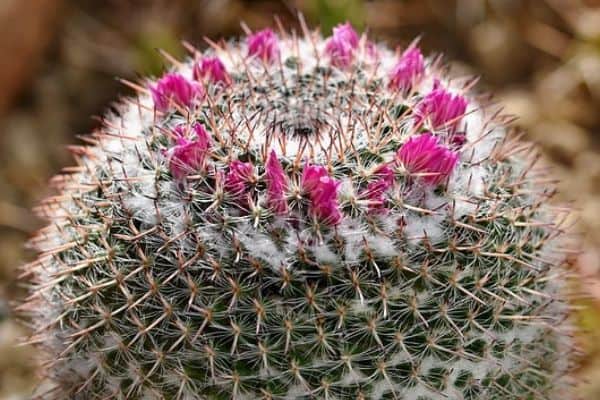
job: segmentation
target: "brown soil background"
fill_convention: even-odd
[[[580,373],[587,381],[582,394],[589,400],[600,399],[600,235],[600,0],[273,0],[269,1],[215,0],[0,0],[0,227],[0,399],[27,399],[36,381],[31,347],[15,345],[28,331],[11,310],[15,300],[24,295],[23,284],[18,281],[18,266],[32,257],[22,244],[41,223],[29,211],[47,192],[47,180],[72,161],[64,145],[78,142],[76,136],[92,131],[99,124],[92,116],[102,114],[112,101],[130,92],[114,78],[119,77],[135,80],[138,76],[160,73],[167,63],[155,49],[164,48],[177,57],[185,54],[179,40],[184,39],[203,48],[202,37],[217,38],[240,34],[240,19],[253,28],[271,25],[276,14],[290,27],[296,27],[295,9],[303,11],[312,26],[320,25],[326,33],[336,23],[347,19],[392,46],[408,44],[418,34],[425,52],[443,52],[457,73],[481,76],[480,89],[494,93],[507,111],[518,117],[515,126],[525,129],[530,140],[539,143],[560,184],[562,201],[572,201],[579,215],[578,224],[585,250],[574,266],[582,276],[581,285],[590,298],[577,302],[582,306],[578,318],[584,334],[580,335],[585,355]]]

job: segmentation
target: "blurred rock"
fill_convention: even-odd
[[[14,399],[26,399],[31,391],[32,385],[30,374],[33,366],[33,362],[31,349],[27,346],[16,346],[20,339],[24,337],[25,333],[16,323],[10,320],[6,320],[0,323],[0,355],[0,371],[4,371],[0,376],[0,398],[5,399],[9,398]]]
[[[513,81],[524,74],[524,70],[527,66],[522,59],[531,56],[523,42],[519,40],[518,32],[514,28],[508,21],[500,21],[488,20],[474,27],[469,36],[469,42],[470,48],[479,64],[485,72],[485,79],[497,83],[503,83]]]
[[[596,40],[600,39],[600,3],[595,5],[597,9],[591,7],[580,9],[573,18],[573,23],[578,34],[589,40]]]
[[[581,75],[581,77],[598,102],[600,99],[600,46],[583,45],[578,48],[572,61]],[[600,29],[600,21],[598,21],[599,25],[599,31]]]
[[[587,399],[596,399],[600,398],[600,361],[588,368],[584,376],[585,382],[581,390],[581,394]]]
[[[54,34],[57,20],[60,16],[60,12],[62,0],[2,0],[0,4],[0,48],[4,54],[0,59],[0,94],[0,115],[4,113],[15,97],[26,85],[36,70],[44,53],[44,49],[50,44]]]
[[[510,89],[499,93],[498,97],[499,103],[503,106],[506,113],[518,117],[517,124],[523,127],[531,127],[537,122],[540,116],[540,111],[534,95],[530,92],[523,89]]]
[[[600,154],[597,152],[589,149],[582,152],[576,156],[574,168],[580,174],[584,176],[586,181],[585,191],[597,196],[592,198],[593,201],[598,201],[597,195],[600,195]]]
[[[586,150],[590,144],[590,140],[586,131],[579,127],[567,121],[552,121],[551,120],[541,122],[533,127],[530,132],[531,137],[542,145],[554,160],[566,164],[571,164],[579,154]]]
[[[582,224],[586,227],[588,231],[596,232],[600,232],[600,202],[596,201],[586,201],[582,206],[581,214]]]

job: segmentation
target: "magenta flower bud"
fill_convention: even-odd
[[[359,36],[349,23],[339,25],[333,29],[333,33],[326,43],[325,51],[334,66],[341,68],[346,68],[352,63],[354,56],[354,52],[359,43]]]
[[[411,174],[421,175],[420,178],[426,183],[433,186],[437,185],[445,181],[452,172],[458,161],[458,154],[439,143],[438,138],[429,133],[424,134],[412,137],[404,144],[400,148],[397,152],[396,159],[400,161],[406,170]]]
[[[211,147],[210,146],[210,136],[203,125],[198,122],[194,122],[191,126],[186,123],[182,123],[178,125],[172,130],[176,140],[180,138],[187,139],[197,140],[201,142],[206,143],[207,148]]]
[[[462,132],[460,133],[454,133],[450,138],[449,142],[454,148],[459,149],[463,147],[467,141],[466,134]]]
[[[394,173],[392,169],[389,165],[385,164],[376,170],[375,175],[378,178],[374,181],[369,183],[366,190],[361,196],[369,200],[369,210],[377,213],[385,211],[385,193],[393,186],[394,178]]]
[[[204,91],[201,85],[195,82],[190,81],[180,74],[174,73],[168,73],[158,80],[155,86],[150,86],[151,92],[156,109],[163,112],[167,111],[175,104],[185,107],[190,107],[195,100],[204,98]]]
[[[222,61],[217,57],[205,57],[193,66],[193,78],[198,81],[205,80],[214,84],[219,83],[227,87],[231,83],[231,79]]]
[[[467,109],[468,102],[466,98],[460,95],[451,93],[444,88],[440,87],[439,82],[436,82],[432,91],[428,94],[417,104],[415,109],[416,123],[420,124],[427,120],[431,124],[431,128],[435,130],[445,128],[451,131],[455,130],[458,126]]]
[[[241,196],[247,192],[247,185],[254,181],[254,167],[252,163],[248,162],[243,162],[236,160],[229,165],[229,170],[225,177],[224,187],[226,191],[236,197]]]
[[[354,51],[348,44],[343,41],[333,37],[332,36],[327,43],[325,51],[330,58],[332,65],[333,65],[339,68],[347,68],[352,62],[354,55]]]
[[[318,186],[322,177],[328,177],[328,173],[325,167],[316,165],[316,166],[309,165],[307,164],[303,170],[302,179],[302,187],[305,192],[310,194],[317,189]]]
[[[282,167],[281,163],[277,157],[275,151],[271,151],[265,166],[266,172],[265,177],[267,188],[267,204],[275,213],[281,215],[287,213],[288,209],[285,193],[288,187],[287,178]]]
[[[279,43],[277,35],[270,29],[266,28],[247,37],[248,55],[252,57],[256,57],[266,62],[273,62],[279,55]]]
[[[191,127],[195,135],[194,140],[189,140],[183,136],[185,128],[181,124],[175,128],[175,133],[177,137],[176,144],[168,153],[169,159],[169,168],[173,177],[180,180],[191,174],[204,169],[206,157],[210,148],[210,137],[204,128],[200,123],[196,123]]]
[[[341,221],[342,217],[337,198],[337,191],[340,183],[329,176],[325,167],[321,166],[313,166],[307,165],[304,169],[302,177],[302,190],[307,193],[310,201],[310,210],[312,214],[325,223],[331,225],[336,225]]]
[[[352,49],[356,49],[359,44],[359,36],[350,23],[346,22],[345,24],[340,24],[333,28],[333,36],[343,41],[349,45]]]
[[[403,53],[398,62],[392,70],[390,76],[389,87],[396,90],[405,91],[411,90],[414,86],[421,81],[425,73],[425,67],[424,58],[419,48],[415,47],[410,47]]]

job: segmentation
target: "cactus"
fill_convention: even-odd
[[[303,26],[304,35],[268,30],[251,33],[244,40],[214,43],[204,53],[190,47],[191,58],[183,63],[172,58],[173,68],[160,79],[133,84],[137,96],[125,99],[83,146],[73,148],[78,164],[53,180],[60,193],[44,201],[37,210],[51,223],[32,240],[40,256],[25,268],[32,294],[22,306],[34,329],[31,341],[39,345],[46,381],[41,399],[266,399],[531,400],[571,398],[576,351],[570,315],[567,255],[572,249],[564,224],[569,210],[548,204],[555,192],[547,170],[538,166],[535,150],[508,127],[509,119],[487,97],[474,94],[472,78],[450,78],[440,57],[425,58],[415,43],[397,53],[342,24],[327,39]]]

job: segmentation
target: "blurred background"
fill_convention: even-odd
[[[515,124],[527,130],[529,139],[539,143],[561,182],[561,200],[572,201],[580,213],[579,227],[583,234],[585,251],[574,264],[583,277],[581,287],[590,296],[577,304],[582,306],[577,318],[585,332],[580,339],[586,355],[579,373],[588,381],[583,390],[586,400],[600,399],[600,199],[600,0],[195,0],[0,0],[0,210],[0,399],[26,399],[36,382],[31,347],[14,345],[27,331],[10,310],[14,301],[25,293],[18,281],[18,266],[31,257],[22,244],[41,223],[29,211],[47,192],[47,180],[61,168],[72,163],[65,147],[99,125],[94,117],[102,114],[117,98],[130,92],[114,78],[119,77],[133,80],[142,75],[159,74],[167,64],[155,49],[162,48],[176,56],[184,56],[182,39],[204,48],[202,37],[217,38],[240,34],[241,19],[253,29],[273,24],[274,14],[292,28],[297,27],[296,11],[303,11],[311,26],[320,26],[327,35],[335,24],[346,20],[392,46],[405,46],[419,34],[426,53],[443,51],[456,73],[481,76],[481,89],[493,92],[509,113],[519,117]]]

